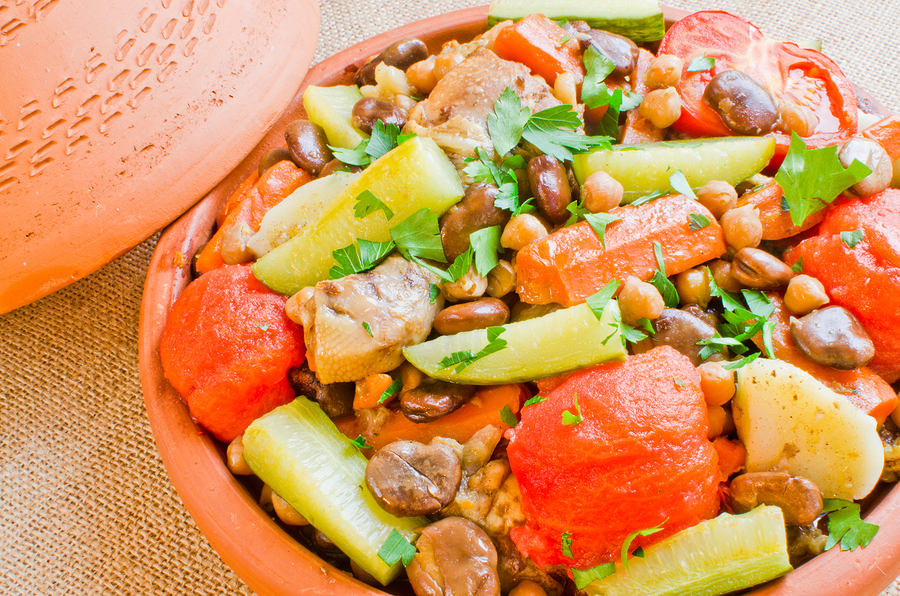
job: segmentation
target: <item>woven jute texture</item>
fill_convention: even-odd
[[[216,555],[187,514],[170,483],[155,447],[143,406],[138,371],[138,319],[143,281],[157,238],[153,237],[91,276],[36,303],[0,317],[0,595],[240,595],[252,593]],[[876,0],[856,4],[839,0],[793,0],[744,2],[736,0],[699,1],[671,0],[670,5],[686,9],[722,8],[750,18],[772,37],[796,40],[819,39],[852,79],[893,110],[900,110],[900,63],[894,44],[900,27],[896,0]],[[480,3],[476,0],[387,1],[322,0],[322,22],[316,61],[375,34],[415,20]],[[900,583],[896,583],[885,594],[900,595]]]

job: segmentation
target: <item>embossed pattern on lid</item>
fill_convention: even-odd
[[[197,201],[245,157],[288,105],[304,77],[316,44],[320,16],[316,0],[115,0],[0,0],[0,206],[0,314],[28,303],[90,273],[160,229]]]

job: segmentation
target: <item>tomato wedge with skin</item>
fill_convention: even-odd
[[[721,11],[701,11],[688,16],[674,24],[661,42],[659,54],[675,55],[683,60],[684,66],[677,90],[682,100],[681,118],[673,124],[675,131],[695,137],[735,136],[718,114],[703,101],[703,94],[710,81],[716,74],[728,70],[739,70],[751,76],[771,93],[777,103],[789,102],[807,107],[815,113],[819,121],[813,133],[803,139],[809,148],[819,148],[844,142],[857,133],[857,101],[851,85],[836,63],[819,52],[767,38],[756,26],[740,17]],[[778,167],[789,149],[791,135],[777,130],[767,134],[776,137],[776,151],[769,168]],[[694,59],[705,54],[715,59],[713,69],[691,72],[687,70]]]

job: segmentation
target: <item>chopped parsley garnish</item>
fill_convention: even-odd
[[[455,366],[454,372],[458,374],[466,368],[478,360],[484,357],[499,351],[507,347],[507,341],[499,336],[506,330],[501,325],[487,328],[487,338],[488,342],[486,346],[476,353],[471,350],[467,350],[455,352],[440,361],[439,366],[442,370],[448,368]]]
[[[475,268],[479,276],[484,277],[500,263],[497,254],[500,249],[500,245],[501,229],[499,225],[478,230],[470,234],[470,244],[473,250],[474,256]]]
[[[385,390],[379,398],[378,403],[379,405],[385,403],[389,399],[400,392],[402,388],[402,379],[398,376]]]
[[[586,299],[586,302],[599,322],[602,318],[603,312],[621,283],[615,279],[608,283],[600,290]]]
[[[584,53],[583,58],[586,74],[582,86],[581,98],[587,107],[592,109],[605,105],[609,106],[603,117],[598,129],[601,134],[611,137],[617,137],[619,116],[623,112],[638,107],[644,98],[638,94],[633,92],[623,93],[622,88],[611,89],[603,82],[615,69],[614,62],[593,46],[589,46]]]
[[[879,530],[879,526],[862,520],[860,516],[860,504],[840,499],[824,499],[823,504],[823,512],[828,513],[828,538],[825,545],[826,552],[839,543],[842,551],[853,550],[858,547],[864,547],[868,545]]]
[[[701,56],[696,57],[692,60],[687,69],[688,72],[697,72],[711,70],[715,65],[715,57],[709,56],[704,52]]]
[[[696,231],[711,225],[711,222],[709,218],[702,214],[693,214],[693,213],[688,216],[689,223],[689,227],[691,231]]]
[[[577,401],[577,394],[573,394],[574,404],[574,414],[567,410],[562,412],[562,424],[569,426],[575,426],[583,422],[583,419],[580,408]]]
[[[389,220],[393,218],[394,214],[390,208],[373,193],[369,190],[365,190],[356,198],[356,202],[354,208],[354,214],[356,218],[364,218],[373,213],[379,210],[383,211],[386,219]]]
[[[393,529],[385,542],[379,550],[377,554],[380,559],[390,567],[402,560],[403,565],[409,565],[416,553],[416,547],[395,529]]]
[[[372,447],[366,443],[366,439],[362,435],[358,435],[356,439],[351,440],[351,442],[356,448],[361,450],[364,449],[372,449]]]
[[[585,213],[584,218],[595,232],[605,250],[605,232],[608,225],[615,221],[620,221],[619,217],[615,215],[607,213]]]
[[[860,229],[856,229],[858,230],[841,232],[840,235],[841,240],[850,248],[854,248],[860,241],[864,239],[864,231]]]
[[[642,205],[642,204],[656,199],[663,196],[663,192],[659,190],[655,190],[649,194],[639,198],[631,203],[631,205],[636,207]]]
[[[474,253],[474,248],[470,245],[469,249],[458,256],[446,271],[432,266],[424,262],[417,258],[412,259],[419,265],[437,275],[445,282],[449,283],[453,283],[457,281],[469,271],[472,261]]]
[[[493,112],[488,115],[487,122],[488,130],[496,153],[501,156],[505,155],[515,147],[521,138],[525,127],[531,115],[529,108],[521,105],[521,101],[513,90],[507,87],[495,102]]]
[[[265,324],[263,325],[258,325],[259,329],[260,329],[265,332],[266,331],[270,328],[270,326],[269,324]]]
[[[430,296],[429,303],[434,304],[436,300],[441,294],[441,290],[439,286],[435,284],[430,284],[429,291],[429,298]]]
[[[685,386],[686,382],[680,379],[676,378],[674,380],[675,385],[679,387],[681,387]]]
[[[626,345],[626,341],[634,343],[646,339],[647,335],[642,331],[622,321],[621,317],[621,313],[618,309],[613,312],[613,323],[608,324],[613,328],[613,332],[600,343],[604,346],[608,341],[617,331],[621,331],[621,339],[623,347]]]
[[[529,399],[523,404],[523,408],[529,406],[537,404],[542,403],[547,400],[547,398],[539,395],[533,397]]]
[[[442,262],[446,262],[440,235],[440,230],[437,215],[432,213],[428,208],[423,208],[415,213],[399,224],[393,227],[390,231],[391,236],[399,252],[408,260],[417,257]]]
[[[795,273],[799,274],[803,272],[803,257],[801,257],[791,266],[791,270]]]
[[[374,335],[371,327],[369,323],[364,321],[362,324],[362,326],[366,332],[370,337],[374,337]]]
[[[371,242],[360,238],[357,244],[352,244],[346,247],[333,251],[332,255],[337,264],[329,270],[329,279],[338,279],[349,275],[367,271],[373,268],[385,258],[395,247],[394,241],[382,242]]]
[[[655,335],[655,329],[653,326],[653,322],[646,318],[641,318],[635,323],[639,326],[649,335]]]
[[[743,289],[739,295],[718,287],[712,274],[707,268],[711,296],[721,299],[724,310],[721,315],[726,323],[719,325],[717,336],[697,343],[704,346],[700,353],[700,358],[705,359],[714,353],[723,351],[725,347],[731,347],[736,354],[745,354],[750,348],[742,343],[750,340],[761,331],[766,356],[774,358],[774,347],[773,334],[775,323],[767,319],[774,313],[775,307],[764,292],[757,290]],[[727,368],[737,368],[751,361],[748,357],[736,363],[730,363]]]
[[[519,200],[517,179],[512,170],[525,168],[524,159],[519,156],[514,156],[506,160],[501,166],[497,166],[487,153],[480,147],[476,147],[477,159],[467,158],[468,165],[464,168],[464,172],[476,182],[487,182],[499,188],[499,193],[495,196],[494,203],[497,208],[511,211],[515,215],[522,213],[527,204],[520,204]],[[528,211],[534,211],[533,207]]]
[[[402,134],[397,137],[397,146],[399,146],[411,139],[416,137],[418,135],[415,133],[409,133],[407,134]],[[417,100],[417,101],[421,101],[421,98]]]
[[[660,292],[666,306],[672,308],[677,308],[679,304],[679,298],[677,290],[674,285],[668,278],[666,274],[666,270],[661,246],[659,242],[654,242],[654,253],[658,266],[649,282],[652,285]]]
[[[573,540],[570,532],[567,531],[562,534],[561,539],[561,551],[564,557],[575,558],[572,550]]]
[[[335,158],[346,164],[363,167],[367,167],[373,161],[398,146],[398,139],[400,135],[400,128],[394,124],[386,124],[379,119],[375,125],[371,137],[362,141],[355,149],[349,149],[329,146]],[[410,135],[404,135],[404,141],[410,139]]]
[[[758,358],[762,354],[759,352],[755,352],[736,361],[730,362],[722,366],[728,370],[732,370],[740,368],[748,364]]]
[[[857,183],[871,173],[871,169],[856,159],[845,170],[837,156],[837,147],[833,145],[817,149],[807,149],[805,143],[796,133],[792,133],[789,150],[775,178],[784,193],[784,199],[789,208],[793,225],[801,225],[810,215],[823,209],[837,198],[843,191]]]
[[[506,404],[500,409],[499,414],[501,421],[508,426],[512,428],[516,427],[518,423],[518,420],[515,415],[510,408],[508,404]]]
[[[616,568],[613,562],[601,564],[587,570],[571,569],[577,590],[582,590],[593,582],[601,580],[615,573]]]
[[[677,170],[670,176],[669,181],[672,189],[685,196],[692,199],[697,200],[697,197],[681,170]]]
[[[668,518],[656,527],[635,531],[628,535],[623,543],[621,551],[621,559],[625,568],[628,569],[628,551],[633,540],[639,536],[648,536],[656,533],[662,530],[664,525],[668,519]]]

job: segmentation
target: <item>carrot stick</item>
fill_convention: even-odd
[[[826,210],[822,210],[812,214],[800,226],[794,226],[789,211],[782,211],[782,201],[783,191],[779,184],[773,180],[760,189],[743,195],[738,203],[739,207],[748,204],[752,204],[758,208],[763,230],[762,239],[767,240],[777,240],[791,237],[811,228],[818,224],[824,219]]]
[[[641,115],[637,109],[632,109],[627,114],[621,141],[624,144],[633,144],[663,141],[665,134],[665,129],[661,129],[655,126],[648,120]],[[640,95],[645,97],[652,89],[647,86],[645,82],[646,73],[654,57],[652,53],[640,48],[634,71],[632,75],[634,91]]]
[[[662,250],[667,275],[671,276],[724,254],[726,247],[721,228],[708,210],[696,201],[681,195],[669,195],[636,207],[629,205],[616,208],[611,213],[621,218],[605,228],[605,248],[587,221],[563,228],[523,248],[516,257],[518,293],[523,302],[535,304],[558,303],[566,307],[579,304],[614,279],[624,280],[628,275],[649,281],[657,267],[653,244],[658,242]],[[695,231],[690,230],[689,214],[702,214],[712,223]]]
[[[373,408],[383,404],[379,403],[381,396],[393,382],[393,380],[390,375],[382,373],[374,373],[366,376],[362,381],[358,381],[356,387],[356,392],[353,403],[354,410]],[[393,396],[383,402],[385,404],[392,400]]]
[[[259,180],[259,176],[257,172],[253,172],[247,179],[242,182],[229,198],[218,214],[216,222],[217,226],[222,226],[228,213],[239,203],[244,196]]]
[[[900,115],[894,114],[879,121],[861,132],[861,136],[877,142],[883,147],[890,157],[891,161],[895,161],[900,158]]]
[[[555,83],[557,76],[565,72],[572,74],[578,86],[582,82],[585,74],[579,42],[568,35],[566,31],[552,20],[541,14],[533,14],[505,28],[498,34],[493,47],[498,56],[504,59],[523,63],[535,74],[542,76],[551,86]]]

